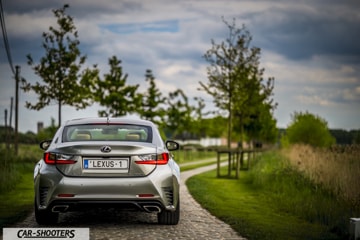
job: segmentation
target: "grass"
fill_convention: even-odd
[[[174,156],[175,161],[179,164],[180,168],[181,171],[185,171],[205,166],[212,164],[215,164],[217,160],[217,156],[215,151],[190,151],[181,150],[172,152]]]
[[[360,214],[349,205],[335,196],[321,185],[314,183],[291,166],[279,152],[264,153],[248,171],[241,171],[240,179],[216,178],[216,170],[192,177],[187,182],[189,190],[197,201],[214,215],[231,225],[241,235],[249,239],[339,239],[348,238],[348,221],[352,214]]]
[[[179,150],[177,151],[173,151],[172,153],[174,156],[175,161],[179,164],[195,162],[199,160],[202,160],[212,158],[216,159],[216,152],[214,151],[207,151],[183,150]]]
[[[285,212],[289,212],[294,215],[311,223],[317,223],[326,226],[328,232],[335,233],[340,236],[346,236],[348,229],[347,223],[352,215],[360,214],[357,210],[350,205],[345,199],[340,198],[322,185],[313,181],[301,172],[288,163],[288,160],[279,154],[272,154],[267,156],[266,161],[259,161],[250,174],[253,185],[259,189],[268,193],[273,202],[277,204],[277,210]]]
[[[283,150],[282,154],[286,156],[292,166],[313,182],[322,186],[331,192],[337,197],[346,201],[354,208],[360,209],[360,149],[360,145],[340,146],[336,146],[329,149],[319,148],[315,148],[305,145],[295,145],[290,148]]]
[[[0,226],[1,232],[3,227],[15,222],[25,217],[31,210],[33,206],[34,193],[33,192],[33,169],[36,162],[40,159],[42,151],[40,150],[38,146],[32,145],[19,145],[19,154],[17,157],[12,153],[12,149],[6,150],[4,145],[0,145],[0,153],[2,157],[2,161],[0,163],[0,203],[1,201],[0,210]]]
[[[32,168],[30,166],[24,166],[23,170],[24,170],[22,175],[12,191],[7,192],[3,192],[0,197],[0,203],[1,201],[0,210],[0,229],[10,224],[20,220],[24,218],[31,211],[33,207],[33,198],[34,200],[33,183],[32,185],[33,178]]]
[[[0,145],[0,154],[2,157],[2,161],[0,161],[0,193],[6,192],[14,188],[19,181],[22,177],[28,170],[25,166],[31,166],[32,169],[35,164],[41,157],[43,151],[36,145],[19,145],[19,153],[16,157],[12,148],[8,149],[5,148],[5,145]]]
[[[301,149],[294,155],[294,150],[286,152],[273,152],[261,155],[261,159],[253,160],[249,171],[241,171],[240,179],[216,178],[216,170],[190,178],[187,183],[191,193],[202,205],[216,216],[228,223],[243,236],[252,239],[347,239],[347,233],[349,217],[355,217],[360,215],[357,207],[343,197],[339,197],[336,191],[332,191],[321,182],[317,182],[309,176],[320,175],[310,171],[307,173],[299,167],[305,165],[305,160],[311,158],[304,153],[312,153],[312,151]],[[18,158],[8,155],[1,148],[1,153],[6,161],[1,162],[0,175],[1,182],[0,197],[2,204],[0,208],[0,229],[5,226],[24,217],[32,209],[33,201],[33,192],[32,175],[34,163],[41,157],[41,150],[36,146],[27,146],[20,146],[20,153]],[[183,171],[211,164],[216,162],[216,152],[173,151],[175,159]],[[341,155],[343,165],[352,164],[351,168],[357,167],[356,159],[344,160],[346,155]],[[300,165],[295,159],[289,160],[289,156],[298,156],[302,156]],[[318,161],[320,154],[313,158]],[[339,159],[329,161],[328,163],[339,161]],[[322,154],[328,159],[331,155]],[[221,172],[227,172],[227,166]],[[314,171],[320,168],[311,167]],[[346,179],[352,179],[348,175]],[[320,170],[325,171],[323,166]],[[310,166],[316,165],[306,163]],[[351,152],[350,156],[355,152]]]

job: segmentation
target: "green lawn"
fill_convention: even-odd
[[[3,227],[20,220],[24,218],[28,213],[32,211],[33,207],[34,192],[33,189],[33,173],[31,169],[31,172],[29,167],[25,167],[24,169],[28,169],[30,171],[22,171],[22,176],[19,178],[19,182],[15,186],[13,190],[6,192],[2,192],[0,196],[0,203],[1,201],[0,210],[0,228],[2,232]]]
[[[22,219],[33,209],[34,192],[33,189],[33,171],[35,164],[41,157],[43,152],[38,145],[31,145],[19,144],[19,153],[17,157],[13,152],[13,149],[7,150],[4,144],[0,144],[0,154],[2,158],[0,162],[0,203],[1,201],[0,210],[0,228],[2,233],[3,227],[8,226],[13,223]]]

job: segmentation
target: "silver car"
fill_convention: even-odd
[[[179,222],[180,210],[179,194],[180,170],[169,151],[179,149],[179,144],[173,141],[163,141],[156,126],[152,122],[148,121],[123,117],[121,118],[91,118],[70,120],[58,129],[52,140],[41,142],[40,147],[45,150],[43,158],[36,165],[34,170],[35,216],[38,224],[52,224],[58,221],[59,213],[70,211],[85,211],[98,207],[121,208],[129,210],[137,210],[157,213],[159,224],[175,225]]]

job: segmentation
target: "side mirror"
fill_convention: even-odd
[[[44,140],[46,141],[42,141],[40,144],[40,148],[44,150],[47,150],[49,147],[52,141],[53,140]]]
[[[166,144],[166,148],[170,151],[178,150],[180,147],[180,145],[176,142],[171,140],[167,140],[165,144]]]

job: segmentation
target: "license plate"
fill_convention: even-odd
[[[83,168],[86,169],[100,169],[127,170],[128,168],[128,159],[105,159],[107,160],[99,159],[84,159],[83,162]]]

